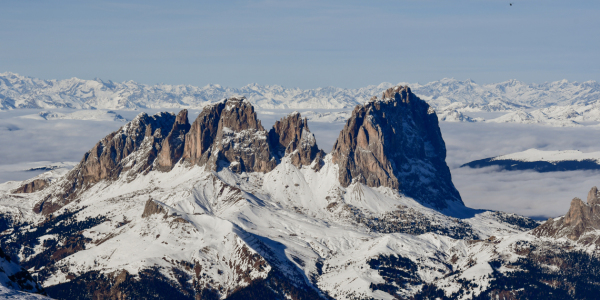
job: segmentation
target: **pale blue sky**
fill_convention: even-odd
[[[527,82],[540,82],[566,79],[579,81],[600,80],[600,1],[514,0],[511,8],[508,1],[449,1],[172,1],[130,1],[126,3],[102,1],[20,1],[0,0],[0,72],[8,71],[46,79],[82,78],[87,79],[98,77],[115,81],[133,80],[149,84],[161,83],[203,85],[210,83],[239,87],[252,82],[306,88],[333,86],[352,88],[385,82],[426,82],[448,77],[486,83],[517,79]]]

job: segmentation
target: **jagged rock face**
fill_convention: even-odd
[[[202,166],[206,165],[213,170],[225,166],[238,173],[245,172],[267,172],[275,168],[277,162],[271,152],[267,134],[257,117],[253,107],[245,98],[231,98],[224,101],[204,108],[192,125],[186,139],[186,144],[183,157],[188,162]]]
[[[92,185],[102,180],[116,180],[123,172],[133,169],[132,176],[139,174],[145,174],[153,169],[154,162],[168,133],[172,131],[176,117],[171,113],[160,113],[150,116],[145,113],[141,113],[132,121],[104,138],[85,154],[82,161],[62,179],[58,194],[51,195],[36,205],[34,211],[49,214],[70,202],[80,193]],[[63,200],[56,201],[56,197]]]
[[[314,167],[318,171],[322,164],[322,159],[325,155],[324,151],[319,149],[316,143],[316,139],[309,129],[306,118],[302,119],[300,113],[294,112],[276,122],[269,133],[270,142],[273,149],[279,157],[289,156],[293,165],[300,168],[303,165],[311,165],[314,160],[318,160]]]
[[[164,140],[157,158],[157,169],[160,171],[170,171],[177,162],[179,161],[183,154],[185,143],[185,137],[191,128],[188,119],[188,111],[185,109],[180,111],[176,118],[170,133],[168,135]]]
[[[24,184],[18,188],[13,191],[13,193],[31,193],[39,191],[44,189],[49,186],[49,181],[45,179],[36,179],[31,181]]]
[[[155,202],[152,199],[148,199],[145,205],[144,210],[142,214],[142,218],[146,218],[154,214],[164,214],[168,212],[159,204]]]
[[[123,172],[135,165],[137,169],[142,172],[146,172],[150,170],[163,141],[171,130],[175,119],[175,115],[168,113],[160,113],[152,116],[142,113],[135,118],[132,122],[124,126],[120,130],[109,135],[103,139],[90,151],[86,153],[80,165],[81,176],[84,182],[89,183],[94,183],[104,179],[116,179]],[[143,148],[146,150],[131,158],[129,155]]]
[[[557,238],[566,237],[572,240],[580,242],[584,244],[593,244],[600,245],[599,237],[595,235],[585,235],[588,233],[600,229],[600,196],[597,187],[593,187],[588,194],[587,203],[578,198],[574,198],[571,202],[570,208],[565,216],[557,220],[550,218],[547,222],[533,230],[533,234],[537,236],[544,236]]]
[[[339,165],[339,181],[345,187],[356,181],[372,187],[384,186],[399,190],[408,196],[441,209],[447,207],[447,200],[462,203],[460,195],[452,183],[450,171],[445,162],[446,148],[439,128],[437,116],[427,103],[414,95],[408,87],[395,87],[384,92],[382,101],[375,99],[356,107],[340,134],[332,152],[332,160]]]

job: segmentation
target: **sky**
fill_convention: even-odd
[[[203,86],[210,83],[239,87],[252,83],[281,85],[288,87],[313,88],[327,86],[354,88],[384,82],[429,82],[444,78],[471,79],[481,84],[515,79],[533,83],[566,79],[574,81],[600,80],[600,17],[600,1],[511,0],[395,1],[388,0],[352,1],[122,1],[22,1],[6,0],[0,2],[0,72],[8,71],[45,79],[81,78],[120,81],[132,80],[148,84],[164,83]]]

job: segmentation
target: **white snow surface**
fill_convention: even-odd
[[[2,285],[0,285],[0,299],[4,299],[27,300],[48,300],[53,299],[39,294],[30,293],[14,289],[8,288]]]
[[[551,162],[568,161],[577,161],[590,160],[600,162],[600,152],[592,152],[586,153],[576,150],[550,151],[544,151],[532,148],[522,152],[513,153],[494,157],[491,161],[500,160],[513,160],[526,162],[543,161]]]

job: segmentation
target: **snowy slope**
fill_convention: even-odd
[[[446,216],[388,188],[375,189],[360,185],[345,189],[339,186],[336,167],[327,160],[325,166],[318,173],[307,167],[299,169],[285,161],[269,173],[234,174],[226,169],[217,173],[208,172],[199,167],[178,166],[169,173],[152,172],[147,175],[138,175],[132,182],[125,176],[113,183],[99,183],[81,196],[82,200],[56,213],[60,215],[75,210],[75,220],[97,220],[98,224],[81,232],[89,240],[85,248],[56,262],[57,271],[45,271],[49,266],[32,269],[48,289],[69,281],[69,273],[78,276],[97,271],[107,274],[125,271],[133,276],[158,265],[162,275],[175,281],[174,275],[166,272],[185,261],[201,267],[205,274],[198,284],[216,285],[225,294],[248,284],[239,280],[248,276],[252,280],[265,277],[273,266],[297,282],[308,281],[317,271],[319,261],[325,264],[317,286],[330,293],[378,295],[382,293],[369,289],[370,283],[379,281],[376,276],[359,285],[339,283],[346,282],[339,276],[357,276],[362,278],[367,270],[349,273],[342,267],[350,261],[364,264],[370,257],[390,253],[389,246],[373,247],[382,243],[393,243],[395,248],[414,247],[412,251],[394,251],[414,260],[425,259],[455,244],[455,240],[443,236],[454,230],[464,230],[483,238],[518,233],[522,228],[504,222],[493,213],[460,208],[454,210],[475,216],[461,220]],[[361,223],[360,218],[369,222],[386,217],[391,211],[397,214],[405,214],[413,222],[417,218],[435,228],[436,223],[442,236],[427,234],[421,236],[401,233],[378,233]],[[144,217],[142,215],[149,199],[164,208],[163,212]],[[49,190],[23,196],[32,204],[52,192],[52,186]],[[431,280],[442,274],[432,264],[421,275]],[[43,252],[45,248],[36,246],[31,254],[21,256],[22,260],[27,261]],[[59,235],[40,232],[40,241],[60,240]],[[252,266],[258,263],[264,265],[263,271],[255,270]],[[6,195],[10,200],[23,202],[23,198]],[[256,251],[264,258],[250,256]],[[448,233],[444,233],[444,228],[455,228]],[[264,245],[269,251],[263,250],[256,245]],[[431,251],[423,252],[422,247],[429,247]],[[221,261],[220,257],[228,258],[222,263],[214,263]],[[339,205],[330,205],[337,200]]]
[[[50,299],[40,294],[45,294],[42,287],[37,283],[27,271],[16,263],[0,249],[0,298],[5,299],[24,299],[28,300],[39,299]]]
[[[528,149],[528,150],[521,152],[498,156],[493,158],[492,160],[512,160],[528,162],[537,161],[545,161],[549,162],[568,161],[566,160],[575,161],[592,160],[600,163],[600,152],[584,153],[580,151],[576,150],[552,151],[544,151],[536,149]]]

